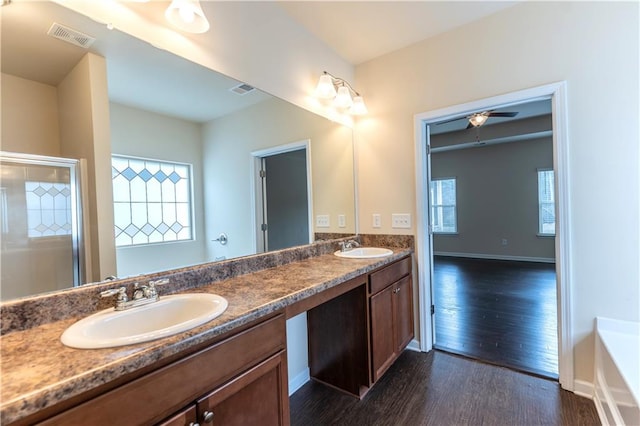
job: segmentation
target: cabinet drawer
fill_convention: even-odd
[[[49,425],[89,424],[94,425],[137,424],[148,424],[160,421],[181,407],[193,401],[206,392],[231,379],[247,369],[285,348],[286,340],[284,314],[275,317],[232,336],[196,353],[77,406],[42,423]]]
[[[411,272],[411,257],[407,257],[371,274],[369,283],[370,287],[369,290],[372,295],[382,290],[391,284],[397,281]]]

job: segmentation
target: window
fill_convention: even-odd
[[[29,238],[35,238],[53,236],[68,235],[72,235],[71,186],[67,183],[58,183],[34,181],[25,181],[25,188],[27,215],[27,223],[28,227],[27,234]],[[3,190],[3,205],[6,201],[6,195]]]
[[[192,239],[191,184],[191,165],[120,156],[112,156],[112,167],[115,234],[117,247]]]
[[[434,233],[457,233],[456,191],[456,178],[448,178],[446,179],[438,179],[432,180],[430,189],[431,195],[431,226]]]
[[[538,204],[539,226],[538,231],[539,235],[555,235],[555,202],[554,179],[554,174],[553,170],[538,170]]]

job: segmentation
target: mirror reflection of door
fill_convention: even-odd
[[[282,249],[309,243],[309,199],[307,177],[307,156],[306,149],[292,151],[268,156],[262,158],[262,170],[261,175],[263,195],[262,200],[262,209],[264,217],[264,224],[262,228],[264,240],[264,251]]]

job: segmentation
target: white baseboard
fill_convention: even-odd
[[[593,383],[580,380],[574,380],[574,387],[573,392],[577,395],[593,400],[594,396],[594,387]]]
[[[289,380],[289,397],[294,393],[310,380],[310,371],[308,367],[294,377]]]
[[[421,352],[420,346],[420,342],[416,339],[414,339],[407,345],[406,349],[413,350],[411,351]]]
[[[494,260],[503,260],[531,262],[548,263],[554,263],[556,262],[555,258],[535,257],[519,256],[515,256],[492,254],[469,253],[447,252],[440,252],[436,251],[433,255],[440,256],[458,257],[465,258],[472,258]]]

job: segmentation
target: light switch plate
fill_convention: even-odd
[[[409,214],[392,214],[392,228],[411,228],[411,215]]]
[[[344,214],[339,214],[338,217],[338,227],[341,228],[345,228],[346,226],[346,218]]]
[[[378,214],[374,213],[372,219],[372,224],[373,228],[380,228],[381,226],[381,218],[380,214]]]
[[[328,215],[317,215],[316,218],[316,227],[321,228],[326,228],[330,227],[330,216]]]

